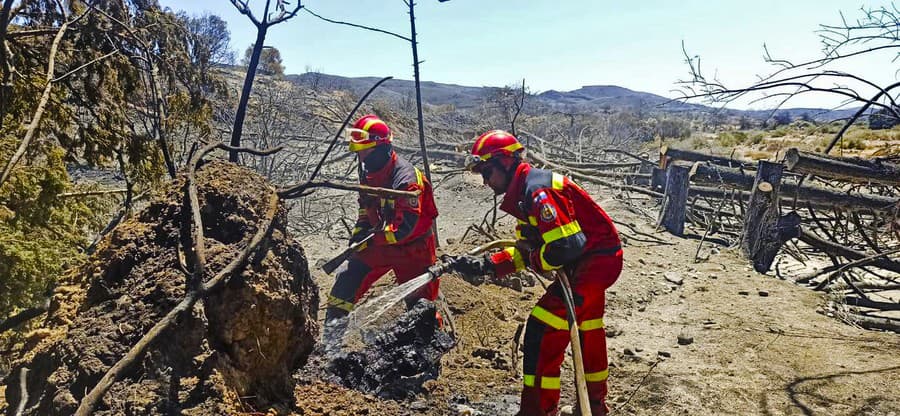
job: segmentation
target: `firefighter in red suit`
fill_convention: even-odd
[[[482,257],[461,257],[454,268],[467,278],[486,275],[500,277],[528,267],[541,274],[562,268],[569,276],[575,303],[576,320],[581,336],[585,375],[593,415],[605,415],[608,411],[606,404],[608,368],[604,325],[605,291],[617,280],[622,268],[622,251],[618,234],[610,217],[584,190],[565,176],[546,170],[534,168],[522,160],[523,146],[509,133],[495,129],[482,135],[474,143],[468,168],[482,175],[485,184],[499,194],[505,194],[500,209],[514,216],[519,221],[516,229],[517,245],[495,254]],[[556,415],[560,394],[560,366],[570,339],[567,315],[559,281],[554,281],[533,309],[527,322],[524,343],[523,387],[519,415]]]
[[[334,338],[334,334],[343,332],[342,325],[334,325],[336,319],[348,315],[360,299],[382,275],[393,269],[397,283],[402,283],[427,271],[428,267],[435,263],[435,238],[431,230],[434,219],[437,213],[431,185],[420,171],[394,152],[391,145],[392,135],[388,125],[375,115],[366,115],[357,120],[350,130],[349,150],[358,154],[363,167],[360,183],[366,185],[408,191],[420,191],[419,197],[390,199],[371,196],[360,196],[358,218],[351,236],[351,243],[364,239],[368,235],[374,232],[374,238],[362,246],[338,269],[335,281],[327,300],[326,317],[326,341]],[[434,300],[438,297],[439,280],[435,279],[406,298],[407,305],[411,307],[419,298]]]

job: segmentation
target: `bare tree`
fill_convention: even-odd
[[[765,60],[775,66],[775,70],[760,77],[758,82],[746,87],[729,87],[716,77],[708,78],[702,70],[699,56],[692,56],[683,48],[685,59],[690,71],[690,78],[679,82],[683,99],[704,98],[723,105],[739,99],[750,99],[754,102],[772,99],[777,100],[773,113],[790,99],[801,94],[821,93],[844,98],[841,107],[852,104],[862,104],[861,108],[847,121],[823,152],[828,153],[851,125],[872,108],[879,109],[885,116],[900,119],[895,93],[890,92],[900,86],[900,82],[882,85],[855,74],[832,69],[839,63],[856,56],[887,52],[896,57],[895,49],[900,47],[900,32],[896,31],[900,23],[900,11],[892,6],[877,8],[860,8],[861,17],[854,22],[850,22],[841,13],[841,23],[836,25],[820,25],[819,35],[822,45],[822,53],[819,57],[801,62],[772,57],[764,44]],[[762,93],[758,98],[750,95],[756,93]],[[893,72],[898,68],[885,67]]]
[[[236,113],[230,142],[232,147],[240,147],[244,121],[248,102],[253,83],[264,45],[268,29],[273,26],[293,18],[302,7],[302,2],[298,0],[293,8],[288,8],[290,3],[286,0],[275,0],[275,12],[270,12],[271,0],[265,0],[265,4],[261,19],[256,17],[250,9],[249,0],[231,0],[231,2],[238,11],[248,17],[257,29],[257,37],[252,50]],[[229,151],[229,158],[230,162],[238,162],[238,151]]]

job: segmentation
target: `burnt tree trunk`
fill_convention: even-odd
[[[900,166],[885,163],[881,163],[854,158],[844,158],[820,155],[800,151],[795,148],[790,148],[785,155],[785,164],[788,169],[795,172],[836,179],[843,181],[857,183],[871,183],[892,186],[900,186]]]
[[[664,202],[661,208],[661,212],[659,224],[675,235],[682,236],[684,231],[684,225],[686,205],[689,189],[688,167],[673,165],[668,168],[666,178]]]
[[[746,258],[750,260],[757,272],[764,273],[768,271],[782,243],[778,233],[779,201],[778,196],[783,168],[781,164],[764,161],[760,161],[746,216],[744,221],[743,236],[741,242],[742,251]]]

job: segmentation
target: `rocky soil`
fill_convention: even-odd
[[[900,405],[896,387],[900,385],[900,335],[863,330],[819,312],[828,300],[819,293],[772,276],[756,274],[736,252],[705,242],[700,252],[705,261],[695,262],[698,240],[679,238],[655,231],[647,214],[656,213],[655,201],[644,200],[631,201],[636,209],[615,199],[610,189],[585,186],[619,224],[625,238],[625,268],[618,282],[608,292],[606,319],[611,363],[609,400],[614,414],[641,415],[836,415],[896,415]],[[487,284],[475,287],[450,274],[442,279],[442,288],[460,335],[460,345],[443,357],[441,378],[426,384],[426,392],[409,401],[384,401],[322,384],[298,386],[298,414],[456,415],[461,414],[512,415],[516,412],[521,381],[521,353],[515,352],[514,336],[544,289],[539,285],[517,289]],[[436,190],[442,251],[458,255],[475,245],[470,236],[458,243],[468,225],[480,223],[494,199],[473,174],[446,179]],[[344,243],[323,239],[307,248],[311,266],[319,264]],[[567,358],[563,371],[563,405],[574,405],[571,365]],[[640,242],[631,228],[663,238],[665,245]],[[324,292],[330,288],[332,279],[315,267],[310,271]],[[512,235],[512,220],[501,216],[497,229]],[[390,287],[390,278],[385,277],[379,289]],[[312,400],[320,392],[329,398]]]
[[[618,282],[608,292],[606,319],[610,354],[610,404],[615,415],[896,415],[900,406],[900,358],[898,334],[864,330],[824,314],[825,296],[773,276],[756,274],[733,250],[705,242],[696,262],[697,239],[679,238],[654,230],[655,202],[588,185],[588,189],[618,223],[625,239],[625,268]],[[321,303],[334,280],[318,268],[345,245],[343,228],[337,222],[302,238],[304,251],[282,231],[315,208],[296,205],[289,220],[281,216],[266,254],[217,297],[231,296],[234,302],[207,302],[205,308],[196,308],[134,372],[112,389],[105,404],[107,413],[139,414],[177,410],[187,414],[264,412],[303,415],[514,415],[521,383],[521,356],[517,334],[544,289],[538,281],[523,278],[518,284],[472,286],[453,274],[442,277],[442,290],[459,343],[441,358],[439,378],[425,382],[420,391],[407,397],[381,398],[368,388],[361,392],[302,372],[300,358],[312,348],[315,310],[297,305]],[[183,293],[183,277],[176,270],[174,228],[160,225],[161,215],[175,215],[181,204],[171,192],[155,210],[125,225],[112,236],[121,248],[107,246],[61,290],[45,328],[30,336],[37,347],[24,359],[39,376],[29,379],[31,414],[63,414],[82,393],[77,391],[93,380]],[[441,253],[460,254],[487,238],[462,237],[469,225],[480,223],[494,200],[475,175],[436,176]],[[216,218],[217,210],[204,213],[211,242],[211,268],[216,269],[234,253],[253,224],[230,217]],[[270,190],[247,185],[234,205],[257,213],[261,196]],[[571,364],[567,358],[563,371],[563,406],[574,405]],[[512,219],[500,215],[496,229],[504,236],[512,236]],[[7,400],[17,400],[16,371],[7,378]],[[309,198],[329,210],[336,210],[337,198]],[[393,285],[388,275],[373,289],[370,299]],[[665,244],[642,242],[636,231],[657,235]],[[78,279],[90,281],[92,290],[79,291]],[[242,231],[233,234],[216,231],[212,224]],[[400,317],[404,309],[398,305],[387,317]],[[285,387],[293,389],[291,397],[284,397]],[[303,255],[309,260],[309,282]],[[126,314],[127,305],[139,313]]]

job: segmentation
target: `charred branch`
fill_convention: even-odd
[[[788,169],[799,173],[808,174],[855,183],[872,183],[891,186],[900,186],[900,166],[884,163],[872,162],[857,158],[841,158],[814,154],[800,151],[795,148],[790,148],[785,155],[785,164]]]

